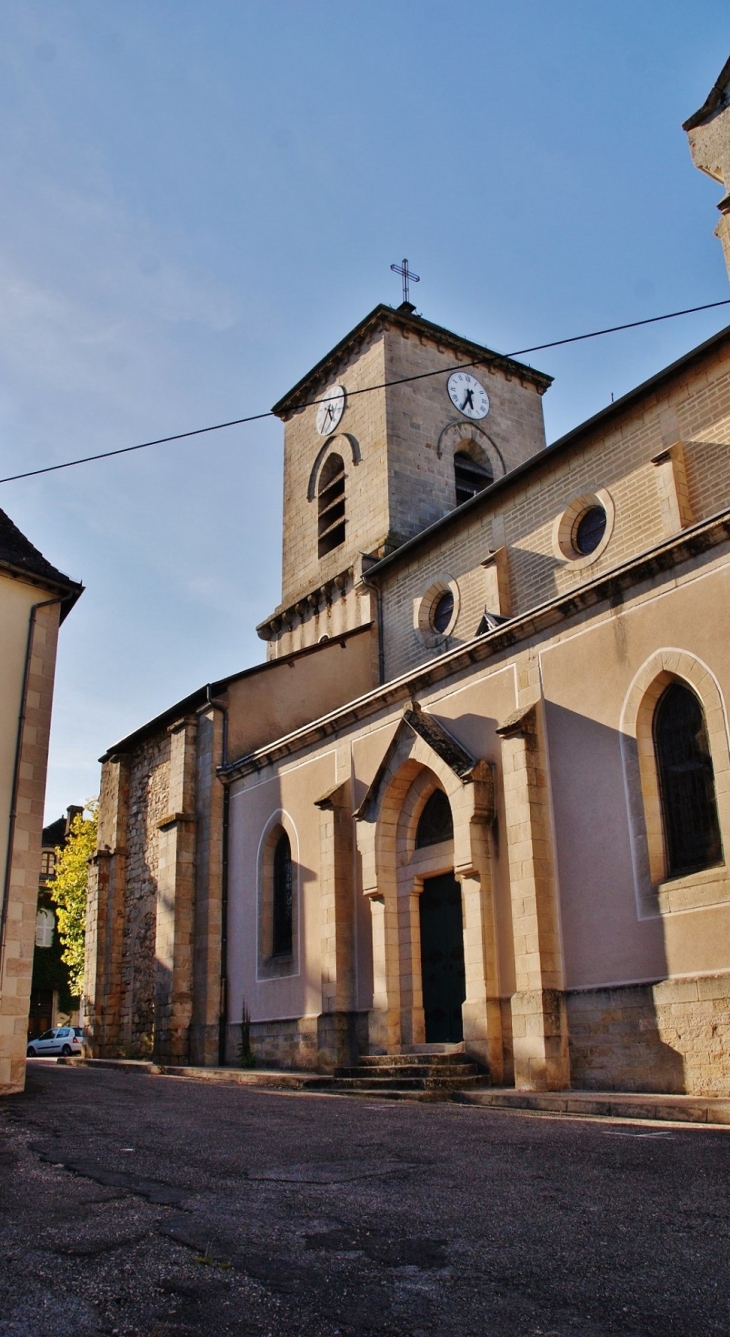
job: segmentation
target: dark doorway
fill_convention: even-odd
[[[452,873],[425,879],[420,901],[421,960],[426,1043],[453,1043],[463,1040],[462,1004],[465,998],[465,982],[461,890]]]
[[[28,1039],[36,1039],[45,1031],[51,1028],[53,1024],[53,990],[36,988],[31,991],[28,1027]]]

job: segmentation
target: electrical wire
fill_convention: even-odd
[[[562,346],[719,307],[730,304],[730,298],[653,317],[639,320],[529,347],[507,354],[491,353],[469,361],[388,381],[348,392],[348,398],[439,375],[448,375],[455,371],[488,364],[490,360],[501,361],[512,359],[531,353]],[[37,476],[145,449],[150,447],[267,419],[276,415],[270,410],[264,412],[127,446],[0,478],[0,484]],[[293,413],[328,401],[329,395],[293,405],[289,412]]]

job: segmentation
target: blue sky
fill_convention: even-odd
[[[5,0],[0,38],[3,208],[0,214],[0,432],[3,474],[267,409],[378,301],[398,303],[401,291],[388,266],[406,255],[423,280],[413,293],[424,316],[502,351],[730,296],[720,245],[713,236],[719,187],[694,170],[680,123],[701,104],[728,55],[726,0],[680,0],[616,0],[608,7],[575,0],[443,3],[439,0],[305,0],[53,0]],[[194,688],[265,657],[253,628],[279,601],[282,427],[275,420],[1,487],[0,504],[51,560],[88,587],[61,635],[48,786],[48,817],[98,791],[98,755],[112,742]],[[551,440],[730,321],[722,310],[529,358],[557,378],[544,403]]]

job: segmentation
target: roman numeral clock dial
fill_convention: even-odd
[[[316,425],[319,435],[327,436],[336,430],[345,408],[346,394],[344,387],[340,385],[336,385],[330,388],[319,404],[316,417]]]
[[[467,372],[457,371],[450,375],[447,382],[447,389],[449,397],[456,408],[467,417],[474,420],[480,420],[487,416],[489,409],[489,399],[486,391],[478,379],[474,376]]]

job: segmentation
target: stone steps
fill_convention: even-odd
[[[448,1099],[455,1092],[475,1091],[488,1086],[488,1079],[474,1062],[470,1061],[460,1049],[455,1052],[430,1052],[424,1046],[420,1052],[394,1055],[366,1055],[355,1065],[336,1069],[329,1083],[329,1090],[342,1094],[382,1096],[387,1095],[392,1098]]]

